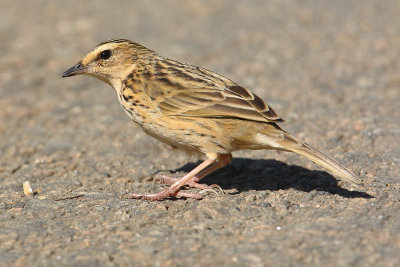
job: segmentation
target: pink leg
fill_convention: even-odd
[[[232,155],[230,154],[224,154],[219,156],[218,162],[215,163],[209,167],[201,171],[198,175],[194,176],[191,182],[197,183],[198,182],[205,177],[211,173],[229,164],[232,159]]]
[[[130,198],[137,198],[154,201],[157,200],[161,200],[167,197],[181,196],[188,197],[192,197],[198,199],[201,195],[198,194],[182,193],[179,192],[180,188],[188,182],[199,173],[210,165],[214,163],[216,159],[213,160],[207,159],[194,169],[169,187],[156,194],[142,194],[128,193],[123,195],[122,197]]]
[[[188,182],[184,185],[187,185],[194,188],[198,188],[204,190],[212,190],[216,188],[223,192],[223,191],[219,185],[215,184],[210,185],[200,184],[198,183],[201,179],[205,177],[211,173],[227,165],[232,159],[232,158],[231,154],[227,154],[225,155],[220,155],[218,162],[213,163],[212,165],[206,168],[196,175]],[[178,181],[179,180],[178,178],[174,178],[166,175],[160,175],[160,182],[163,183],[168,184],[172,184]]]
[[[220,188],[218,185],[214,184],[210,185],[200,184],[196,182],[193,181],[194,178],[185,184],[185,186],[188,186],[193,188],[197,188],[203,190],[207,190],[215,188],[221,189]],[[159,182],[163,184],[173,184],[179,180],[179,178],[169,177],[171,176],[165,175],[159,175]]]

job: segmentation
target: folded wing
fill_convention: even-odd
[[[169,73],[165,73],[156,79],[152,80],[148,92],[151,98],[157,103],[158,107],[165,115],[174,116],[200,117],[209,118],[232,118],[264,122],[282,122],[283,120],[259,97],[248,90],[219,75],[200,68],[186,65],[182,68],[178,68],[177,64],[174,60],[175,68],[168,67]]]

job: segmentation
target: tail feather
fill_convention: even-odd
[[[361,180],[354,174],[334,159],[303,142],[299,140],[287,133],[283,131],[284,139],[278,143],[286,150],[299,154],[321,166],[325,168],[342,179],[351,183],[356,184],[361,184]]]

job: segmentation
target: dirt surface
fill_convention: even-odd
[[[0,20],[0,139],[0,265],[35,266],[96,266],[100,265],[169,266],[400,266],[400,112],[400,5],[398,0],[331,1],[325,0],[283,1],[128,1],[53,1],[1,1]],[[314,164],[293,154],[270,151],[239,151],[230,165],[204,180],[207,184],[218,183],[226,194],[208,194],[201,200],[183,199],[154,202],[120,199],[124,192],[156,192],[164,187],[156,182],[158,172],[178,177],[190,170],[198,160],[175,151],[142,133],[123,112],[113,89],[97,80],[83,77],[61,79],[59,75],[99,42],[112,38],[127,38],[139,42],[163,55],[211,69],[232,79],[254,91],[269,103],[286,122],[282,127],[342,162],[362,178],[364,185],[357,187],[341,182]],[[30,181],[34,195],[25,197],[22,186],[24,181]]]

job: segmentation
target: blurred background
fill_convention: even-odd
[[[79,265],[112,264],[169,266],[218,264],[224,266],[295,265],[342,265],[393,266],[399,264],[399,231],[400,91],[400,3],[394,0],[284,1],[181,1],[177,0],[157,1],[3,1],[0,7],[0,145],[0,264],[40,265],[49,264]],[[180,175],[186,163],[195,161],[146,136],[131,123],[120,107],[113,89],[98,81],[83,77],[60,79],[61,73],[79,61],[82,56],[102,41],[115,38],[131,39],[165,56],[206,68],[226,76],[258,94],[287,122],[281,127],[338,159],[365,180],[360,188],[337,182],[328,174],[306,160],[290,154],[266,151],[242,151],[234,154],[239,159],[206,183],[221,183],[228,195],[206,197],[203,201],[184,200],[153,203],[118,199],[123,192],[157,192],[160,187],[155,183],[153,173],[160,170]],[[28,198],[22,195],[22,182],[28,179],[36,190],[36,197]]]

